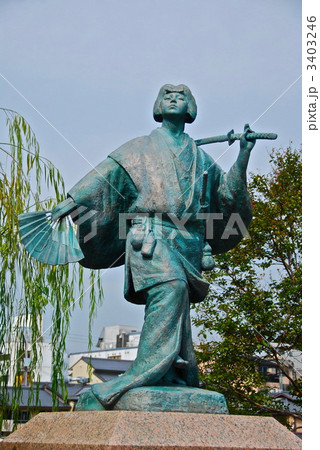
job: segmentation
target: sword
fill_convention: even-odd
[[[203,173],[202,188],[200,202],[200,210],[204,210],[205,209],[209,206],[206,202],[207,185],[208,177],[208,171],[204,171]]]
[[[204,145],[212,143],[221,142],[225,142],[227,141],[229,146],[233,144],[236,140],[240,140],[240,139],[243,134],[243,133],[234,134],[234,130],[231,130],[227,135],[223,135],[211,137],[195,140],[195,142],[197,146]],[[246,138],[249,142],[251,140],[262,139],[275,140],[278,136],[274,133],[256,133],[252,132],[247,134]]]

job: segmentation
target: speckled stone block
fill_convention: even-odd
[[[292,450],[301,449],[301,440],[272,418],[268,417],[260,417],[163,412],[133,411],[78,411],[80,412],[41,413],[4,440],[1,445],[1,449],[46,450],[73,450],[77,449],[106,450],[126,450],[137,449],[141,450],[190,449],[206,450],[213,449],[235,450],[239,449],[272,450]]]
[[[123,395],[113,408],[115,410],[146,411],[180,412],[197,413],[224,414],[228,414],[228,409],[224,395],[213,391],[190,387],[185,387],[151,386],[132,389]]]

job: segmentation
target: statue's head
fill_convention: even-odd
[[[172,92],[176,92],[184,94],[186,100],[188,105],[188,107],[185,119],[185,123],[191,123],[195,120],[197,113],[197,106],[194,98],[189,88],[185,85],[181,84],[176,86],[169,84],[165,84],[160,90],[157,98],[154,105],[153,112],[153,116],[156,122],[162,122],[163,120],[161,106],[161,101],[165,95]]]

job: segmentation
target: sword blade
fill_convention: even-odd
[[[230,141],[233,142],[236,140],[240,140],[241,136],[244,134],[242,133],[233,134],[235,133],[229,135],[223,135],[211,137],[195,140],[195,142],[197,146],[209,144],[213,143]],[[278,135],[274,133],[248,133],[247,138],[247,140],[264,139],[270,140],[274,140],[277,139]]]

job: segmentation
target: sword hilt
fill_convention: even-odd
[[[208,205],[206,203],[207,184],[208,178],[208,172],[204,170],[203,175],[202,189],[200,203],[201,209],[205,209]]]

